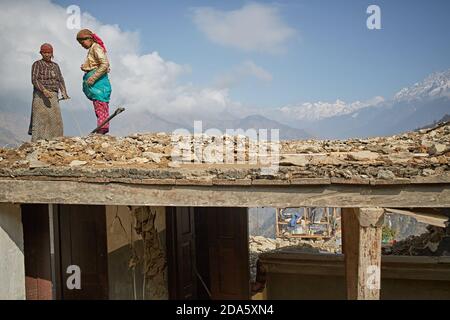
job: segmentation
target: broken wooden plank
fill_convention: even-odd
[[[426,177],[415,177],[411,178],[411,183],[414,184],[433,184],[448,183],[450,176],[448,173],[448,172],[441,175],[432,176]]]
[[[290,181],[288,180],[279,180],[261,179],[253,179],[252,181],[252,185],[266,186],[279,185],[290,185]]]
[[[357,178],[352,178],[348,179],[346,178],[342,178],[332,177],[331,179],[331,183],[334,184],[340,184],[359,185],[366,185],[370,184],[370,180],[369,179]]]
[[[373,185],[388,185],[407,184],[411,184],[411,180],[406,178],[397,178],[395,179],[390,180],[380,179],[370,179],[370,184]]]
[[[185,186],[193,185],[206,186],[212,186],[213,184],[212,179],[175,179],[176,185]]]
[[[448,217],[444,215],[422,212],[419,210],[403,210],[390,208],[386,208],[386,212],[391,213],[405,215],[409,216],[414,218],[419,222],[444,228],[446,227],[446,223],[449,219]]]
[[[291,179],[290,182],[291,185],[327,185],[331,184],[331,182],[330,178],[298,178],[294,179]]]
[[[213,185],[224,186],[248,186],[252,184],[252,180],[250,179],[212,179]]]

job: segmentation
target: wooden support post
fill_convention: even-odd
[[[333,235],[336,235],[338,229],[337,218],[337,210],[334,206],[332,209],[332,231]]]
[[[381,264],[381,253],[382,227],[384,219],[384,209],[380,208],[343,208],[341,212],[343,252],[345,256],[346,279],[347,285],[347,298],[350,300],[376,300],[380,298]]]
[[[327,233],[328,237],[331,237],[331,222],[330,217],[329,208],[324,208],[324,213],[326,214],[327,228]]]
[[[279,222],[280,208],[276,208],[276,233],[275,238],[280,237]]]
[[[310,233],[309,222],[310,208],[308,207],[304,209],[305,211],[304,215],[305,219],[304,218],[305,222],[305,234],[309,235]]]

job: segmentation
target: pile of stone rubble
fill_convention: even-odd
[[[383,248],[383,255],[397,255],[420,256],[450,256],[450,227],[444,228],[433,226],[429,226],[427,226],[427,232],[417,236],[411,236],[401,241],[395,243],[391,246]]]
[[[10,167],[25,168],[38,168],[56,166],[81,167],[84,166],[117,166],[139,164],[158,164],[165,161],[170,155],[171,150],[170,143],[170,137],[165,134],[153,134],[151,135],[136,135],[129,137],[118,137],[98,135],[93,135],[86,137],[64,137],[49,141],[45,140],[41,140],[35,143],[26,143],[16,149],[0,149],[0,154],[4,160],[0,162],[0,166],[10,165]]]
[[[378,137],[366,139],[282,141],[277,156],[281,168],[272,174],[262,171],[264,154],[256,153],[250,147],[256,143],[243,136],[202,136],[172,143],[173,136],[165,133],[137,134],[126,137],[119,137],[95,135],[84,137],[63,137],[50,141],[41,140],[35,143],[26,143],[16,149],[0,149],[0,176],[16,177],[31,175],[57,175],[64,171],[64,176],[83,176],[95,171],[97,177],[100,170],[105,178],[114,171],[121,171],[120,176],[132,175],[136,177],[161,179],[174,178],[184,178],[204,180],[213,179],[260,179],[281,180],[289,182],[306,178],[355,179],[366,181],[373,179],[392,180],[405,178],[409,179],[428,177],[442,179],[450,179],[450,124],[431,131],[424,130],[388,137]],[[233,164],[225,166],[219,152],[213,153],[209,147],[214,144],[224,146],[223,150],[231,150],[237,161],[238,155],[244,154],[245,165]],[[191,151],[192,155],[184,155],[177,160],[184,160],[181,168],[173,162],[174,147],[180,150]],[[274,144],[269,143],[262,146],[270,153]],[[201,166],[201,170],[193,164],[196,160]],[[254,159],[258,159],[259,163],[253,164]],[[195,141],[201,141],[196,146]]]

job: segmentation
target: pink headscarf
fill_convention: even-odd
[[[104,51],[105,52],[106,52],[106,48],[104,43],[101,39],[100,37],[99,37],[94,33],[88,29],[83,29],[79,31],[77,35],[77,40],[88,38],[92,38],[92,40],[101,46]]]
[[[92,33],[92,39],[101,46],[105,53],[106,53],[107,50],[106,49],[104,42],[94,33]]]

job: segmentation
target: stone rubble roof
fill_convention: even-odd
[[[284,185],[307,184],[387,184],[422,183],[450,183],[449,161],[450,157],[450,123],[437,128],[405,133],[400,135],[362,139],[334,140],[306,140],[282,141],[280,151],[280,166],[278,171],[273,173],[262,171],[263,165],[255,164],[225,164],[209,163],[208,158],[201,163],[183,164],[178,167],[173,165],[171,157],[172,150],[171,135],[166,133],[136,134],[126,137],[94,135],[83,137],[62,137],[50,141],[42,140],[35,143],[26,143],[15,149],[0,149],[0,178],[19,179],[69,179],[81,181],[106,182],[124,182],[150,184],[213,185]],[[230,142],[231,136],[215,138],[216,142],[228,141],[235,149],[244,146],[235,140]],[[191,149],[193,145],[189,144],[184,148]]]

